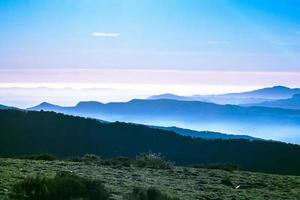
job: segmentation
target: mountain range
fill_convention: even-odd
[[[66,107],[58,106],[44,102],[39,105],[35,107],[29,108],[27,109],[29,110],[42,111],[40,110],[47,111],[53,111],[61,113],[69,114],[77,116],[92,117],[99,119],[104,119],[100,117],[98,112],[102,112],[96,109],[101,109],[100,107],[107,105],[99,102],[82,102],[78,103],[78,105],[74,107]],[[151,126],[149,127],[157,128],[165,130],[170,130],[175,132],[181,135],[188,136],[195,138],[210,139],[226,139],[224,140],[233,139],[239,139],[256,140],[261,138],[252,137],[247,135],[237,135],[221,133],[209,131],[198,131],[187,129],[179,128],[174,126],[170,127],[158,126]],[[122,121],[135,122],[136,120],[129,121],[124,119],[119,119],[119,121]],[[109,123],[108,121],[101,120],[99,121]],[[113,121],[117,121],[117,120],[110,118]],[[137,110],[140,108],[136,108]],[[96,112],[91,112],[94,111]]]
[[[292,109],[296,109],[300,110],[300,94],[294,94],[292,98],[282,99],[270,101],[266,101],[261,103],[251,104],[245,104],[242,106],[255,106],[268,107],[277,108]]]
[[[42,110],[47,111],[52,111],[79,116],[88,117],[110,121],[120,121],[159,126],[175,126],[195,130],[202,130],[231,133],[242,135],[249,135],[261,138],[278,140],[287,142],[300,143],[300,111],[288,109],[260,107],[248,107],[233,105],[221,105],[210,103],[195,101],[183,101],[163,99],[153,100],[146,100],[137,99],[127,102],[117,102],[104,104],[99,102],[81,102],[72,107],[65,107],[44,103],[28,109],[38,111]]]
[[[233,135],[221,134],[224,133],[230,133],[239,138],[248,139],[252,140],[257,138],[270,139],[294,143],[300,143],[300,112],[298,108],[299,95],[295,94],[300,90],[296,88],[293,89],[281,86],[277,86],[248,92],[227,94],[223,95],[229,97],[265,99],[269,98],[285,98],[287,99],[271,100],[259,103],[235,105],[223,105],[207,102],[165,99],[135,99],[128,102],[121,102],[103,103],[95,101],[81,102],[74,106],[60,106],[44,102],[39,105],[29,108],[26,110],[47,111],[51,111],[78,116],[87,117],[109,122],[120,121],[142,124],[166,128],[173,127],[173,131],[183,135],[197,136],[208,139],[215,137],[219,139],[231,139]],[[18,109],[13,107],[1,105],[0,109]]]
[[[199,101],[210,102],[220,104],[246,104],[259,103],[267,101],[274,100],[290,98],[294,95],[296,94],[300,94],[300,89],[298,88],[291,88],[283,86],[276,86],[272,87],[264,88],[260,89],[246,92],[236,93],[232,93],[217,95],[202,95],[184,96],[180,96],[172,94],[164,94],[153,96],[151,96],[147,99],[168,99],[188,101]]]
[[[207,131],[198,131],[187,129],[179,128],[174,126],[172,127],[155,126],[151,126],[149,127],[165,130],[169,130],[184,136],[187,136],[195,138],[210,139],[221,139],[225,140],[234,139],[244,139],[252,141],[253,140],[261,140],[261,138],[252,137],[247,135],[237,135]],[[43,102],[36,108],[29,108],[29,110],[39,110],[52,111],[64,113],[68,113],[69,112],[65,112],[65,108],[63,107],[50,104]],[[6,106],[0,104],[0,110],[13,109],[18,109],[18,108]],[[98,121],[102,122],[103,123],[110,123],[110,122],[103,120],[98,119]],[[75,114],[73,113],[73,115],[77,115]]]
[[[95,154],[105,158],[110,158],[118,156],[123,156],[134,158],[140,153],[147,152],[161,153],[165,156],[167,160],[175,161],[177,165],[188,165],[222,163],[231,163],[237,165],[240,169],[254,171],[282,174],[291,174],[300,175],[300,146],[285,143],[257,140],[252,141],[246,140],[205,140],[182,136],[170,131],[160,129],[142,125],[123,123],[119,122],[109,123],[102,123],[97,120],[71,116],[50,112],[23,111],[17,110],[0,110],[0,156],[5,157],[20,156],[26,154],[37,154],[46,153],[53,154],[61,158],[65,158],[75,156],[81,156],[85,154]]]

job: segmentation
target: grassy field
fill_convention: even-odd
[[[113,194],[113,199],[123,199],[124,194],[130,192],[134,186],[148,187],[153,186],[164,192],[177,197],[183,200],[205,199],[224,200],[262,199],[283,200],[289,199],[300,200],[300,177],[294,176],[283,176],[239,171],[229,172],[221,170],[175,167],[172,169],[155,169],[132,167],[111,166],[59,161],[41,161],[29,160],[7,159],[0,159],[0,199],[3,199],[5,195],[9,192],[12,185],[28,176],[42,175],[50,177],[54,176],[59,171],[73,171],[76,175],[102,180],[106,186]]]

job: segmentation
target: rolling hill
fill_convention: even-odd
[[[105,158],[120,156],[125,156],[133,158],[140,153],[149,151],[162,153],[169,160],[175,161],[179,165],[186,165],[230,162],[237,165],[244,170],[265,172],[283,174],[295,174],[300,175],[300,146],[284,143],[264,141],[232,140],[209,140],[195,139],[178,135],[171,131],[167,131],[159,129],[154,129],[147,126],[130,124],[117,122],[115,123],[102,123],[96,120],[70,116],[59,114],[52,112],[44,112],[9,110],[0,110],[0,157],[8,157],[26,154],[48,153],[56,155],[60,157],[79,156],[88,153],[93,153]]]

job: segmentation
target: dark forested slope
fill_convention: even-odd
[[[260,141],[234,140],[210,140],[194,139],[176,134],[174,132],[151,128],[141,125],[137,125],[117,122],[115,123],[102,123],[96,120],[70,116],[59,114],[52,112],[39,112],[31,111],[27,112],[15,110],[0,110],[0,156],[4,157],[26,154],[49,153],[62,157],[82,155],[88,153],[93,153],[104,157],[123,156],[134,157],[141,152],[161,152],[167,159],[175,161],[178,165],[186,165],[230,162],[236,164],[243,170],[247,170],[285,174],[295,174],[300,175],[300,146],[276,142]]]

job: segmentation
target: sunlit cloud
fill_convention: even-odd
[[[299,87],[300,83],[300,72],[274,72],[270,71],[266,72],[254,71],[214,71],[192,70],[159,70],[155,69],[151,70],[131,69],[75,69],[71,68],[58,70],[56,69],[20,69],[16,70],[12,69],[0,70],[0,104],[9,105],[19,107],[30,107],[39,103],[45,101],[61,105],[74,105],[78,102],[83,100],[87,101],[92,100],[104,102],[117,101],[128,101],[134,98],[145,98],[152,95],[156,95],[164,93],[171,93],[184,96],[197,95],[219,94],[254,90],[255,89],[277,85],[282,85],[292,87]]]
[[[120,35],[120,33],[108,32],[95,32],[91,33],[91,36],[98,37],[119,37]]]

